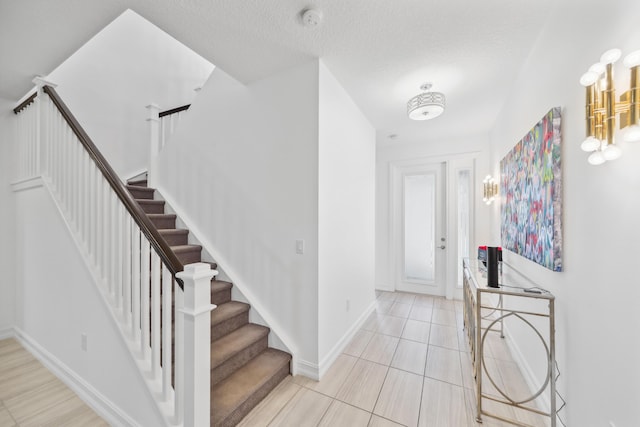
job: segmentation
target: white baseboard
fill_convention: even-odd
[[[140,425],[132,419],[124,412],[71,369],[57,358],[41,346],[23,331],[18,328],[14,328],[15,336],[18,341],[48,369],[67,386],[72,390],[89,406],[111,426],[126,426],[137,427]]]
[[[354,336],[377,306],[377,300],[374,300],[360,316],[326,356],[321,361],[319,364],[314,363],[303,360],[294,360],[294,364],[293,371],[295,375],[301,375],[316,381],[319,381],[330,368],[338,357],[350,342]]]
[[[8,327],[0,329],[0,340],[2,340],[10,338],[15,337],[15,332],[13,327]]]
[[[322,378],[338,357],[349,344],[357,332],[367,320],[369,316],[377,307],[377,301],[375,298],[359,317],[356,321],[336,344],[328,354],[320,361],[319,368],[318,377]]]
[[[375,290],[378,291],[394,292],[395,291],[395,287],[393,285],[375,284]]]
[[[319,382],[319,365],[314,363],[309,362],[304,360],[298,360],[295,365],[296,365],[296,375],[300,375],[311,379]]]

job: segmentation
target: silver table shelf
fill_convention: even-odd
[[[554,310],[555,298],[550,292],[533,293],[524,290],[537,290],[535,285],[504,263],[500,265],[500,288],[487,287],[486,270],[481,261],[464,259],[463,266],[464,324],[468,335],[476,387],[477,422],[482,422],[483,416],[488,416],[521,426],[530,425],[514,419],[509,419],[487,411],[483,403],[488,400],[548,417],[552,427],[556,427],[555,338],[555,319]],[[513,397],[497,386],[488,371],[485,362],[485,341],[489,333],[497,333],[504,339],[504,321],[511,318],[517,318],[530,327],[541,340],[545,350],[547,371],[542,387],[525,399]],[[544,411],[531,405],[537,398],[547,392],[551,411]],[[527,299],[526,309],[512,308],[505,308],[505,299],[514,299]],[[501,396],[487,394],[483,384],[482,370]],[[508,305],[517,307],[523,305],[521,300]]]

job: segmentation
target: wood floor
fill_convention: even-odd
[[[303,377],[288,377],[259,405],[240,422],[243,427],[279,426],[376,427],[430,427],[511,426],[495,419],[484,417],[483,425],[475,422],[474,384],[466,335],[463,329],[462,304],[440,298],[404,293],[378,292],[378,307],[320,382],[316,382]],[[517,396],[529,396],[527,386],[504,341],[496,335],[489,341],[486,361],[493,378],[497,384]],[[535,426],[548,426],[548,421],[527,411],[514,412],[512,408],[497,408],[492,405],[491,410],[498,415]]]
[[[109,426],[72,391],[52,374],[14,339],[0,340],[0,427],[25,426]]]

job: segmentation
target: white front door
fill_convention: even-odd
[[[446,292],[446,252],[447,243],[445,233],[446,204],[445,197],[445,162],[400,168],[395,191],[398,197],[395,204],[397,213],[395,216],[396,238],[396,290],[443,296]]]

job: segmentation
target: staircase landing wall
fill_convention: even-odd
[[[315,61],[244,86],[217,68],[214,72],[160,156],[158,182],[160,193],[172,199],[172,204],[191,229],[243,294],[250,293],[256,297],[248,299],[261,315],[260,307],[266,307],[275,323],[265,319],[277,334],[284,332],[299,349],[291,349],[305,365],[318,366],[318,109],[318,67]],[[296,254],[296,240],[304,240],[304,254]]]

